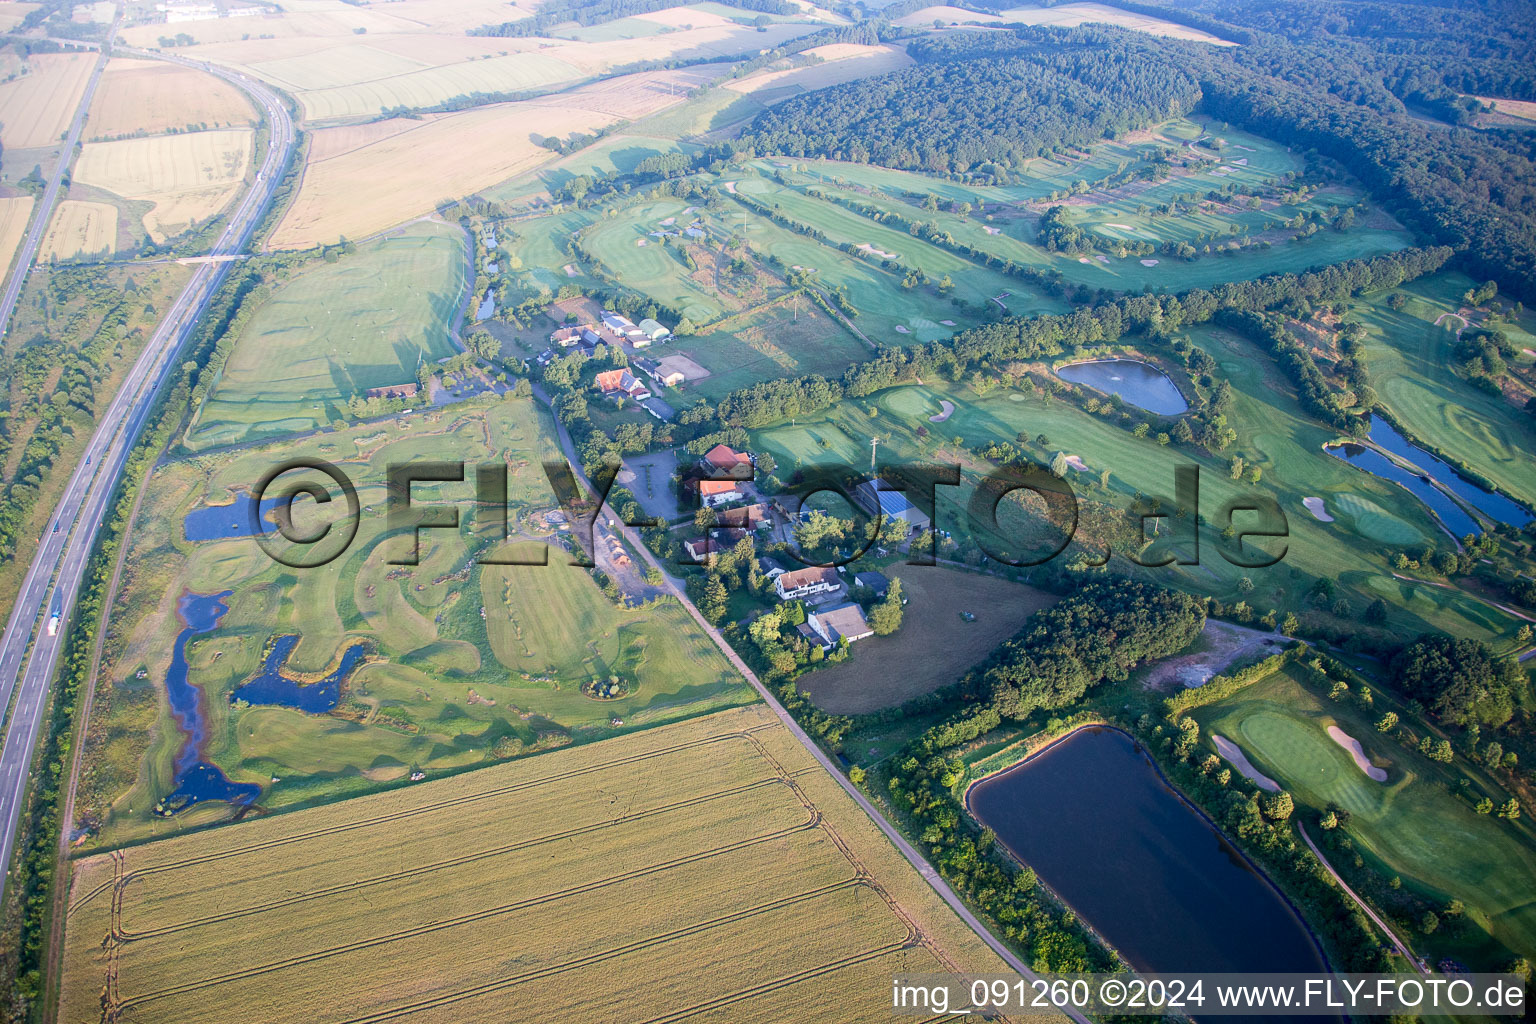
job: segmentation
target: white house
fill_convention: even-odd
[[[841,582],[836,571],[830,567],[809,567],[784,573],[775,578],[774,583],[775,591],[781,600],[793,600],[822,593],[832,592],[841,589]]]
[[[843,639],[853,642],[872,635],[873,631],[867,622],[859,605],[849,602],[832,607],[809,612],[807,616],[807,624],[827,645],[834,645]]]

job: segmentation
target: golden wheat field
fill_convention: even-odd
[[[205,1024],[302,1019],[308,1024],[489,1020],[887,1020],[890,978],[898,973],[999,970],[1002,963],[944,904],[764,705],[756,705],[403,789],[134,847],[77,862],[69,898],[61,1021],[196,1021]]]
[[[177,234],[220,212],[238,190],[250,165],[252,136],[250,129],[227,129],[85,144],[73,175],[78,182],[98,187],[124,198],[151,202],[155,206],[142,218],[146,229],[156,242]]]
[[[25,61],[26,73],[14,80],[0,85],[0,144],[7,150],[45,147],[58,144],[78,106],[96,58],[92,53],[35,54]]]
[[[109,253],[116,249],[119,210],[111,204],[67,199],[59,204],[39,250],[42,259],[68,259],[80,255],[93,255]]]
[[[108,63],[92,101],[87,124],[87,136],[98,141],[137,134],[153,134],[197,128],[211,129],[248,126],[257,119],[249,102],[238,89],[211,74],[165,63],[115,58]]]
[[[18,246],[24,236],[34,201],[32,197],[26,195],[0,199],[0,281],[4,280]]]
[[[752,94],[795,87],[799,91],[808,91],[901,69],[915,63],[903,47],[895,44],[870,45],[847,44],[832,44],[804,51],[822,59],[822,63],[802,67],[767,71],[725,83],[725,87],[738,92]],[[794,92],[785,92],[785,98]]]
[[[0,31],[9,31],[13,29],[32,11],[40,5],[29,3],[15,2],[15,0],[0,0]]]
[[[544,136],[566,137],[575,132],[589,133],[622,120],[637,118],[682,101],[689,89],[717,78],[724,66],[707,66],[622,76],[544,99],[494,105],[426,120],[319,129],[312,134],[313,146],[298,196],[273,235],[271,244],[278,248],[298,248],[335,241],[342,236],[357,239],[430,212],[439,204],[496,184],[554,158],[554,154],[537,143]]]

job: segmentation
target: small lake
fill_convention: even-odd
[[[1159,415],[1177,415],[1187,411],[1188,405],[1180,391],[1166,375],[1156,367],[1139,360],[1116,358],[1068,364],[1057,369],[1056,374],[1061,378],[1075,384],[1085,385],[1106,393],[1117,395],[1130,404]]]
[[[355,642],[345,650],[337,668],[322,679],[314,682],[304,682],[283,673],[282,668],[299,639],[299,635],[286,635],[275,641],[265,659],[259,674],[236,689],[230,696],[230,701],[243,700],[254,705],[274,705],[294,708],[312,714],[322,714],[334,709],[339,699],[342,684],[368,651],[367,645],[361,641]]]
[[[1496,521],[1519,527],[1529,524],[1535,518],[1530,511],[1511,499],[1488,490],[1460,476],[1453,467],[1429,452],[1412,444],[1385,420],[1378,416],[1372,415],[1369,439],[1385,450],[1418,466],[1471,506]]]
[[[1397,465],[1377,451],[1359,444],[1346,442],[1342,444],[1326,446],[1326,452],[1378,477],[1400,484],[1432,510],[1456,538],[1482,533],[1482,529],[1474,519],[1452,499],[1429,482]]]
[[[202,761],[202,748],[206,739],[207,725],[202,691],[190,683],[186,648],[192,638],[211,632],[218,626],[227,610],[230,590],[212,595],[184,594],[177,607],[184,626],[174,642],[172,660],[165,681],[171,713],[183,737],[174,765],[175,789],[161,802],[161,814],[175,814],[197,803],[214,800],[243,805],[253,802],[262,793],[259,785],[230,782],[216,765]]]
[[[1166,783],[1147,755],[1124,732],[1088,727],[1016,767],[973,786],[965,802],[978,820],[995,831],[999,840],[1063,898],[1137,970],[1151,972],[1322,972],[1328,968],[1308,929],[1274,887]]]
[[[239,494],[233,503],[220,505],[207,505],[188,512],[184,519],[184,535],[189,542],[200,542],[248,536],[253,534],[251,518],[252,497],[247,494]],[[276,497],[263,499],[260,518],[262,523],[269,524],[263,532],[276,528],[271,517],[280,500]]]

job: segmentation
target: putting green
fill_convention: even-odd
[[[1469,918],[1510,950],[1529,957],[1536,950],[1536,856],[1523,830],[1496,817],[1478,814],[1454,793],[1457,774],[1381,737],[1351,705],[1328,702],[1284,670],[1194,713],[1206,736],[1218,733],[1235,739],[1259,769],[1277,780],[1296,800],[1318,813],[1332,804],[1349,811],[1348,830],[1357,843],[1394,873],[1443,899],[1458,898],[1466,904]],[[1368,756],[1390,759],[1387,782],[1377,783],[1364,775],[1347,752],[1327,735],[1327,726],[1335,724],[1362,743]],[[1479,955],[1499,956],[1484,939]]]
[[[1352,518],[1358,531],[1368,537],[1386,544],[1405,546],[1423,543],[1424,537],[1423,533],[1407,522],[1386,512],[1372,501],[1358,495],[1347,493],[1333,496],[1335,507],[1341,514]]]

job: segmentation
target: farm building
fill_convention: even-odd
[[[775,591],[781,600],[791,600],[823,593],[829,593],[842,589],[841,581],[836,571],[829,567],[809,567],[784,573],[776,577],[774,583]]]
[[[621,335],[627,335],[630,331],[637,330],[637,324],[621,314],[610,312],[604,312],[601,318],[604,326]]]
[[[663,342],[671,337],[671,331],[654,319],[646,318],[639,321],[638,329],[648,341],[657,342]]]
[[[594,381],[594,386],[606,396],[624,395],[639,401],[651,398],[650,390],[626,369],[620,368],[599,373]]]
[[[880,481],[867,481],[858,487],[853,497],[872,514],[903,520],[915,530],[926,529],[930,524],[929,517],[910,503],[902,493],[882,486]]]
[[[749,480],[754,476],[754,466],[750,453],[738,452],[724,444],[718,444],[704,454],[700,461],[700,467],[707,476],[718,479]]]
[[[716,517],[719,526],[751,530],[763,529],[771,525],[768,506],[764,502],[740,507],[718,510]]]
[[[877,598],[884,598],[889,591],[889,579],[883,574],[876,571],[866,571],[855,574],[855,582],[858,586],[867,588],[873,592]]]
[[[873,631],[867,622],[861,608],[855,603],[849,602],[829,608],[825,608],[807,613],[807,624],[825,644],[834,645],[845,638],[850,643],[872,635]]]

